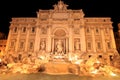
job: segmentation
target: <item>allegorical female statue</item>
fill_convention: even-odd
[[[40,49],[43,50],[45,50],[45,45],[46,47],[45,41],[42,41],[40,45]]]
[[[80,50],[80,41],[78,40],[76,40],[75,45],[75,50]]]
[[[63,53],[63,45],[61,40],[58,40],[56,43],[56,50],[57,54],[59,54]]]

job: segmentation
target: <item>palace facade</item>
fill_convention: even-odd
[[[37,17],[20,17],[12,18],[12,21],[10,22],[10,26],[8,38],[6,48],[6,52],[10,52],[11,51],[17,54],[17,53],[24,52],[31,52],[36,54],[40,54],[44,52],[44,53],[54,55],[68,55],[72,53],[74,54],[76,53],[80,55],[80,56],[84,55],[89,58],[90,57],[93,55],[97,55],[99,57],[108,56],[108,58],[112,58],[110,57],[117,53],[117,51],[114,37],[113,30],[112,22],[110,17],[85,17],[85,15],[82,9],[78,10],[67,9],[68,4],[67,6],[63,1],[58,1],[58,4],[53,5],[54,9],[46,10],[41,10],[40,8],[38,12],[37,10]]]
[[[116,32],[114,32],[115,40],[117,49],[120,55],[120,23],[118,23],[118,31]]]

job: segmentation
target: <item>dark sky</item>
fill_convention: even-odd
[[[60,0],[13,0],[15,1],[11,0],[3,0],[5,1],[0,0],[0,32],[8,33],[11,19],[13,17],[35,17],[37,16],[36,13],[39,9],[53,9],[53,5],[57,3]],[[117,25],[120,21],[120,8],[119,4],[120,4],[118,1],[120,0],[61,0],[65,3],[69,5],[68,8],[69,9],[82,9],[84,11],[85,15],[85,17],[110,17],[113,23],[114,31],[117,31]]]

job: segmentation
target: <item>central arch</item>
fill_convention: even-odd
[[[57,28],[54,32],[53,35],[54,35],[53,39],[52,43],[53,41],[52,47],[53,45],[53,53],[58,54],[66,54],[68,51],[68,40],[67,36],[66,38],[67,34],[65,30],[61,28]]]

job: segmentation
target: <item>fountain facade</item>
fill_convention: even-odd
[[[95,17],[88,18],[90,17],[84,17],[85,13],[81,10],[83,9],[77,10],[75,10],[67,9],[68,4],[67,6],[63,1],[58,1],[58,4],[53,5],[54,9],[46,10],[42,10],[40,9],[37,13],[37,17],[31,18],[30,17],[26,18],[12,18],[12,20],[10,24],[10,28],[6,47],[5,53],[1,59],[2,64],[7,65],[7,67],[11,69],[11,67],[14,69],[13,66],[21,65],[18,70],[13,70],[14,71],[19,71],[23,68],[29,72],[30,66],[34,64],[36,65],[32,66],[33,70],[33,71],[30,72],[34,72],[38,71],[41,64],[46,64],[43,66],[45,66],[52,63],[61,62],[56,65],[61,65],[65,62],[67,65],[63,67],[66,67],[70,69],[66,71],[70,72],[69,71],[74,73],[75,72],[74,68],[84,73],[89,72],[94,73],[98,70],[94,71],[97,66],[100,67],[102,66],[97,64],[109,65],[111,65],[114,58],[114,56],[119,56],[117,51],[113,33],[113,29],[112,25],[111,18],[107,17],[103,17],[99,18]],[[69,68],[68,63],[69,64],[74,66]],[[35,69],[37,71],[34,71],[34,67]],[[90,70],[85,70],[88,68]],[[56,66],[51,66],[53,67],[57,66],[55,65]],[[60,63],[63,62],[62,64]]]

